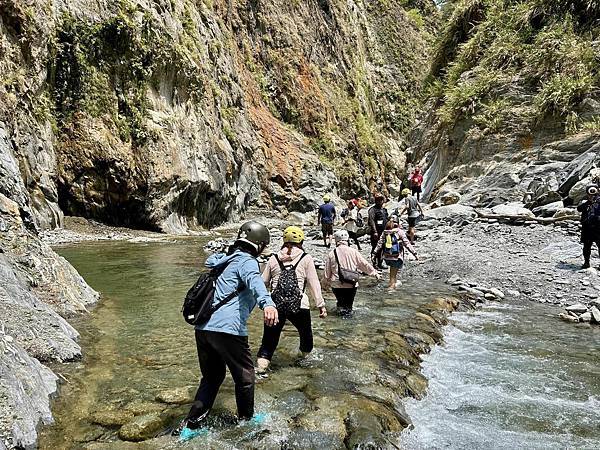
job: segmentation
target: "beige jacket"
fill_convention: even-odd
[[[306,291],[310,293],[310,298],[312,298],[317,308],[324,307],[325,303],[321,290],[321,287],[315,266],[312,256],[307,254],[300,262],[296,270],[296,274],[300,290],[304,292],[301,303],[301,309],[310,309],[309,295],[307,296]],[[267,287],[271,292],[277,285],[281,269],[274,255],[270,257],[263,272],[262,277]],[[292,248],[292,253],[288,255],[288,249],[284,248],[278,252],[278,256],[285,266],[296,264],[304,251],[298,248]]]
[[[359,271],[375,277],[378,273],[374,268],[361,254],[357,249],[348,246],[346,242],[343,241],[337,245],[336,249],[339,260],[342,267],[349,270]],[[346,283],[339,282],[338,267],[335,256],[334,251],[331,251],[327,257],[325,264],[325,268],[324,272],[325,280],[332,288],[353,288],[353,285]]]

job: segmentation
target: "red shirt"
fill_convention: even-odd
[[[416,173],[412,175],[410,179],[412,183],[412,185],[417,186],[421,186],[423,181],[423,177],[421,173]]]

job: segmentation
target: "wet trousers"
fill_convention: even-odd
[[[310,309],[301,309],[297,314],[287,314],[283,312],[279,312],[279,321],[277,325],[273,326],[264,326],[262,342],[257,357],[271,360],[276,349],[284,326],[287,320],[298,330],[300,341],[299,351],[307,353],[311,352],[313,348],[313,335],[312,331]]]
[[[383,259],[382,255],[383,251],[383,247],[377,252],[375,251],[379,240],[379,235],[373,234],[373,232],[370,236],[370,241],[372,249],[371,252],[371,257],[374,268],[382,268],[382,263]]]
[[[348,313],[352,311],[353,307],[354,300],[357,292],[357,288],[332,288],[332,291],[335,296],[337,301],[336,305],[339,311],[343,313],[346,312]]]
[[[590,260],[592,247],[595,242],[596,244],[600,255],[600,236],[599,238],[589,239],[582,240],[583,246],[583,251],[584,261],[589,264]]]
[[[225,378],[227,368],[229,369],[235,384],[235,392],[238,416],[241,419],[250,419],[254,413],[254,394],[255,376],[254,367],[247,336],[240,336],[217,332],[196,330],[195,334],[200,368],[202,376],[193,405],[188,415],[188,419],[196,419],[211,409],[213,405],[220,387]]]

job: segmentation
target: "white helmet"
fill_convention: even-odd
[[[337,230],[334,234],[334,237],[336,244],[343,241],[348,241],[349,239],[349,235],[348,231],[344,229],[339,229],[341,230]]]

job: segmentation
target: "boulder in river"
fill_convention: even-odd
[[[98,411],[92,414],[90,421],[93,423],[101,425],[107,427],[116,427],[121,426],[129,422],[134,418],[134,414],[131,412],[123,410],[108,410],[104,411]]]
[[[155,397],[158,401],[169,404],[185,404],[193,402],[195,394],[197,388],[192,386],[186,387],[180,387],[167,390],[161,392]]]
[[[588,311],[580,315],[579,318],[581,322],[585,322],[587,323],[591,322],[592,318],[592,316],[591,312]]]
[[[159,414],[155,413],[153,414],[149,414],[136,417],[132,420],[122,426],[119,432],[119,437],[123,440],[137,442],[149,439],[155,436],[163,428],[164,424],[162,417]]]

